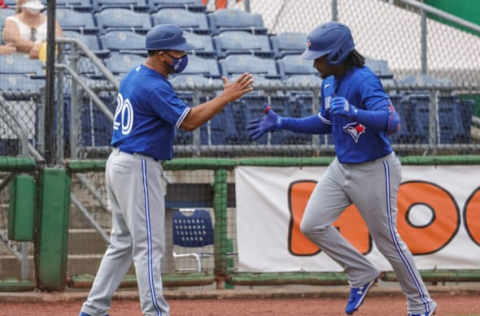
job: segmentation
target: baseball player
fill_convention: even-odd
[[[112,227],[110,243],[101,263],[89,295],[80,312],[80,316],[105,316],[110,306],[111,297],[134,261],[142,313],[146,316],[169,316],[169,307],[163,296],[160,264],[165,253],[164,228],[166,186],[162,179],[162,161],[172,159],[175,129],[180,128],[191,131],[199,127],[223,109],[228,102],[233,101],[250,92],[253,81],[251,74],[244,73],[234,83],[229,83],[224,76],[224,92],[207,102],[191,108],[179,99],[167,79],[169,74],[182,72],[188,64],[187,51],[193,48],[185,39],[179,26],[163,24],[154,27],[146,34],[146,48],[148,55],[145,63],[132,69],[122,80],[117,99],[117,107],[114,115],[113,134],[111,144],[114,148],[107,161],[105,174],[108,199],[112,212]]]
[[[332,224],[350,204],[355,204],[366,222],[377,247],[391,264],[407,298],[409,316],[429,316],[435,313],[437,305],[431,298],[414,263],[412,255],[396,230],[397,204],[397,193],[401,179],[401,165],[394,153],[387,135],[399,130],[399,118],[379,80],[364,63],[364,57],[355,50],[352,36],[348,26],[334,22],[329,22],[314,29],[308,36],[307,48],[302,57],[314,61],[313,65],[323,77],[321,108],[318,114],[303,118],[280,117],[269,107],[265,108],[266,116],[250,121],[247,128],[250,136],[255,140],[270,130],[285,129],[296,132],[315,134],[332,133],[337,157],[320,178],[307,204],[301,226],[301,231],[330,257],[343,267],[348,277],[351,289],[350,296],[345,309],[346,314],[353,314],[363,302],[369,290],[381,273],[359,252],[350,244]]]

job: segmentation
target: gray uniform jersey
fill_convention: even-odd
[[[301,231],[322,249],[328,255],[345,269],[352,287],[360,287],[378,277],[380,273],[369,261],[348,242],[332,224],[351,203],[356,205],[361,215],[366,222],[370,233],[378,249],[391,264],[403,290],[407,297],[409,313],[420,314],[432,311],[437,305],[431,298],[415,266],[412,254],[400,237],[396,229],[397,207],[397,194],[401,179],[401,166],[397,157],[393,153],[383,157],[369,162],[357,164],[342,164],[336,158],[319,180],[308,202],[301,225]]]
[[[126,273],[134,261],[142,311],[145,316],[167,316],[169,312],[169,307],[163,296],[160,264],[165,250],[164,226],[165,208],[165,202],[164,198],[166,191],[161,164],[149,157],[124,153],[115,149],[108,158],[106,169],[106,185],[108,197],[112,212],[112,228],[110,244],[103,258],[87,300],[83,305],[82,311],[93,316],[105,316],[110,306],[111,298]]]

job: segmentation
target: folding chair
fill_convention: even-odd
[[[177,210],[173,211],[172,223],[173,229],[173,243],[177,246],[187,248],[199,248],[214,244],[214,231],[211,217],[209,212],[205,210],[197,209],[189,215],[185,214],[188,212]],[[174,259],[179,258],[193,258],[196,263],[195,271],[200,272],[202,271],[202,264],[201,259],[213,255],[212,253],[199,252],[183,253],[177,253],[173,250],[173,255]],[[184,270],[192,270],[190,269],[181,269]]]

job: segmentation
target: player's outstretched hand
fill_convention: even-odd
[[[224,84],[224,88],[223,95],[227,96],[230,101],[234,101],[240,98],[245,94],[253,90],[252,85],[254,81],[252,74],[247,73],[243,73],[235,82],[229,83],[228,79],[224,76],[222,79]]]
[[[247,133],[251,139],[256,140],[266,133],[266,132],[273,131],[280,127],[281,123],[281,117],[276,113],[272,110],[270,105],[264,105],[264,111],[265,115],[263,117],[255,119],[249,121],[247,125]]]
[[[342,97],[334,97],[331,102],[331,106],[330,113],[333,115],[341,115],[350,119],[356,119],[357,113],[357,109],[354,105],[350,104],[346,98]]]

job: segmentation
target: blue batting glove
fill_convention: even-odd
[[[267,132],[273,131],[281,127],[281,121],[282,117],[280,116],[272,110],[270,105],[265,105],[264,111],[265,115],[263,117],[251,120],[248,122],[247,129],[248,135],[251,139],[256,140],[258,139]]]
[[[348,118],[352,120],[356,120],[358,111],[356,107],[348,102],[348,100],[343,97],[335,97],[331,100],[330,109],[330,113],[333,115],[340,115]]]

